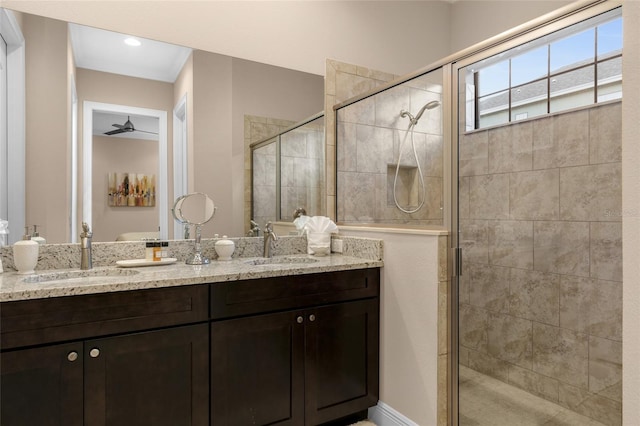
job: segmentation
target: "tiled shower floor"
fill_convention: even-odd
[[[459,426],[603,426],[603,424],[587,417],[583,416],[503,382],[477,372],[464,366],[460,366],[459,395]]]

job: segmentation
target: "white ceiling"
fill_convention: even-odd
[[[176,80],[177,76],[193,49],[148,39],[136,37],[142,44],[136,47],[126,45],[124,41],[129,35],[99,29],[71,23],[69,25],[75,62],[77,67],[106,72],[172,83]]]
[[[69,26],[75,62],[77,67],[147,79],[173,83],[193,49],[138,37],[134,37],[141,42],[140,46],[135,47],[127,45],[123,41],[130,36],[128,35],[70,23]],[[95,112],[93,119],[93,135],[104,136],[104,133],[116,129],[113,124],[124,125],[128,117],[122,114],[106,112]],[[136,129],[151,131],[157,133],[159,129],[158,118],[143,116],[131,116],[130,120]],[[127,132],[109,136],[115,138],[158,140],[158,135],[141,132]]]

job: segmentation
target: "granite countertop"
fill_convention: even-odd
[[[187,265],[182,261],[167,265],[122,268],[115,265],[96,267],[88,271],[81,271],[77,269],[60,269],[38,270],[35,275],[19,275],[13,271],[0,274],[0,302],[122,291],[230,281],[262,278],[379,267],[383,266],[384,261],[337,254],[321,257],[302,254],[275,256],[271,259],[244,257],[226,261],[212,260],[209,265]],[[286,259],[284,263],[277,263],[281,259]],[[265,261],[275,263],[257,264]]]

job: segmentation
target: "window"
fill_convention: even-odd
[[[467,113],[466,130],[479,129],[601,102],[622,98],[622,24],[621,9],[616,9],[481,61],[465,68]]]

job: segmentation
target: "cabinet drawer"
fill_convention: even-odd
[[[271,312],[280,310],[301,308],[331,303],[379,296],[379,268],[371,268],[345,271],[277,277],[219,283],[211,284],[211,319],[217,319],[259,313]]]
[[[121,292],[20,301],[3,303],[0,312],[0,319],[2,323],[1,344],[2,349],[93,337],[208,320],[208,285],[200,285],[157,289],[126,291]]]

